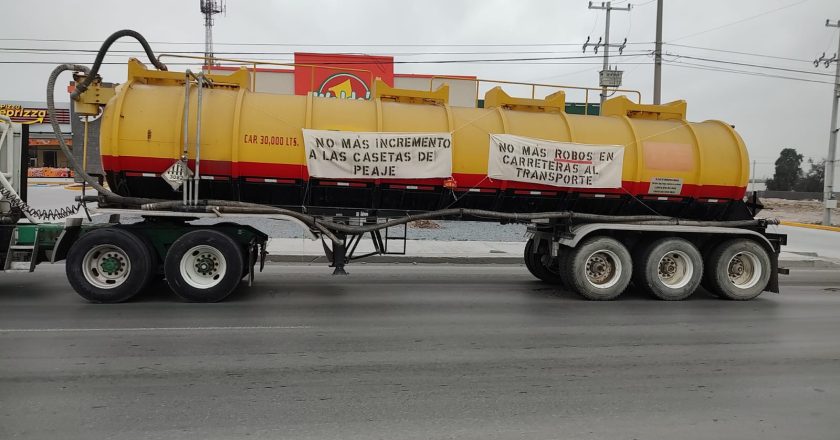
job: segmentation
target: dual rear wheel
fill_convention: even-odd
[[[89,301],[97,303],[119,303],[130,299],[148,287],[154,279],[158,279],[158,261],[149,242],[141,235],[118,227],[104,227],[84,234],[71,248],[66,258],[66,274],[71,285],[78,294]],[[225,298],[235,290],[247,270],[244,249],[227,235],[213,229],[199,229],[184,234],[169,247],[163,262],[163,270],[167,283],[175,294],[185,300],[193,302],[217,302]]]
[[[89,301],[96,303],[116,303],[126,301],[144,290],[153,280],[156,267],[156,261],[149,246],[138,236],[124,229],[113,227],[104,227],[84,234],[67,252],[65,269],[68,280],[78,294]]]
[[[713,293],[723,298],[735,300],[749,300],[761,294],[769,281],[771,266],[770,256],[764,248],[753,240],[738,238],[727,240],[714,247],[705,258],[694,244],[682,238],[666,237],[635,247],[633,257],[623,243],[613,238],[601,236],[588,238],[573,248],[561,248],[556,268],[536,265],[547,259],[534,257],[532,248],[526,245],[526,265],[533,274],[545,281],[544,275],[546,271],[553,273],[552,284],[562,284],[590,300],[611,300],[616,298],[633,282],[635,286],[659,299],[671,301],[687,299],[702,284]]]
[[[241,281],[245,264],[243,251],[235,241],[223,233],[212,230],[195,230],[184,235],[174,242],[168,251],[164,263],[164,271],[168,285],[179,297],[192,302],[219,302],[232,293]]]

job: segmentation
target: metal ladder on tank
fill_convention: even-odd
[[[188,69],[185,71],[185,94],[183,116],[183,148],[181,157],[183,182],[182,193],[183,191],[183,203],[185,206],[197,204],[200,195],[199,191],[201,178],[200,169],[202,112],[203,91],[205,87],[213,88],[213,82],[205,76],[204,71],[197,74]],[[194,170],[189,170],[188,163],[189,135],[189,114],[191,85],[194,78],[198,88],[196,101],[197,103]]]

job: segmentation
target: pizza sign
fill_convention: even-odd
[[[29,108],[25,108],[19,105],[9,104],[0,104],[0,115],[4,115],[9,117],[14,122],[22,124],[26,124],[43,123],[47,115],[47,109]]]
[[[49,123],[48,114],[48,110],[45,108],[26,107],[19,104],[0,103],[0,115],[9,117],[13,122],[25,125],[36,124]],[[55,115],[59,124],[67,124],[70,122],[69,109],[56,109]]]

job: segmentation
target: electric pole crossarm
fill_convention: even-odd
[[[604,79],[606,74],[609,70],[609,53],[610,47],[616,47],[616,44],[610,44],[609,34],[610,28],[610,19],[611,11],[622,11],[627,12],[631,10],[631,5],[629,4],[623,7],[613,7],[610,1],[600,3],[600,5],[595,5],[590,0],[588,8],[595,10],[604,10],[606,14],[604,40],[603,45],[599,42],[595,47],[596,54],[599,47],[603,47],[603,69],[601,73],[601,82],[602,89],[600,103],[603,106],[607,96],[607,83]],[[624,42],[618,46],[620,54],[626,44],[626,38]],[[586,48],[586,44],[584,44],[584,52]],[[619,84],[620,82],[620,72],[619,74]]]
[[[600,6],[596,5],[591,1],[589,3],[589,9],[606,10],[626,11],[630,11],[631,7],[631,3],[623,7],[615,7],[611,6],[611,2],[600,2]]]

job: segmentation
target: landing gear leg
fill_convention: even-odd
[[[341,244],[333,242],[331,249],[326,240],[322,238],[322,242],[326,256],[331,263],[330,267],[334,267],[333,275],[349,275],[344,269],[347,259],[346,235],[337,233],[335,234],[342,242]]]
[[[347,249],[344,243],[345,237],[342,235],[338,237],[342,240],[342,244],[336,243],[333,244],[333,262],[332,267],[336,268],[334,270],[333,275],[348,275],[344,268],[346,260]]]

